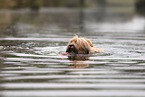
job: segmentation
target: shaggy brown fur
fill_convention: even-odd
[[[93,46],[92,42],[88,39],[84,38],[78,38],[78,36],[76,36],[72,38],[69,42],[67,46],[66,52],[74,54],[91,54],[97,52],[104,52],[102,49],[93,47]]]

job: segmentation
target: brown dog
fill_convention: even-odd
[[[78,36],[76,36],[72,38],[69,42],[67,46],[66,52],[74,54],[92,54],[96,52],[104,52],[102,49],[93,47],[93,46],[92,42],[88,39],[84,38],[78,38]]]

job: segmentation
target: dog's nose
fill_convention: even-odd
[[[69,46],[70,48],[74,48],[74,45],[70,44]]]

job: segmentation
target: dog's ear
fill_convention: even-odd
[[[77,42],[77,44],[80,44],[78,46],[79,52],[85,54],[89,54],[89,51],[91,47],[87,40],[83,38],[79,38]]]
[[[84,38],[89,44],[92,48],[93,46],[93,45],[91,41],[89,39],[85,38]]]

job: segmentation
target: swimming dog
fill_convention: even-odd
[[[94,47],[92,43],[89,39],[85,38],[78,38],[77,34],[76,36],[71,39],[70,40],[68,43],[66,50],[67,53],[76,54],[92,54],[96,52],[103,52],[105,51],[99,48]]]

